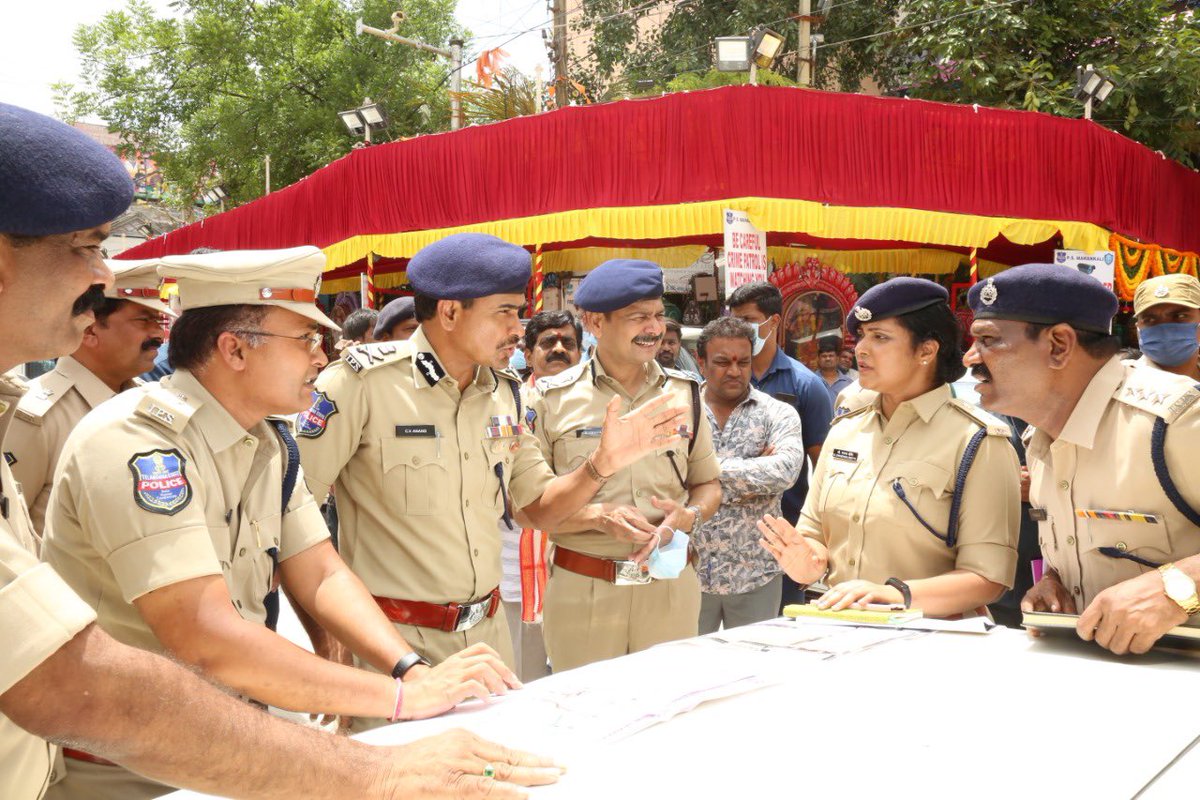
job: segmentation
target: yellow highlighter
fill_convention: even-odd
[[[841,610],[822,609],[814,605],[791,604],[784,607],[783,615],[790,618],[811,618],[835,620],[850,623],[856,623],[886,625],[896,625],[922,618],[924,613],[918,609],[905,609],[901,606],[893,606],[870,604],[864,609],[849,608]]]

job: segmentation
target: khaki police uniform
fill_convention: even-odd
[[[1026,448],[1031,480],[1030,499],[1039,521],[1039,541],[1046,566],[1055,570],[1081,613],[1102,590],[1165,564],[1200,553],[1200,532],[1167,497],[1155,473],[1150,444],[1156,420],[1167,423],[1164,453],[1168,471],[1187,504],[1200,509],[1200,491],[1195,483],[1195,455],[1200,449],[1200,392],[1189,379],[1113,358],[1091,380],[1058,437],[1053,440],[1043,431],[1035,431]]]
[[[24,492],[30,499],[30,513],[36,532],[44,531],[46,510],[56,463],[68,436],[78,422],[91,410],[115,394],[109,387],[82,364],[71,356],[64,356],[58,360],[55,368],[30,382],[29,389],[17,406],[15,418],[4,444],[5,456]],[[136,378],[122,388],[126,389],[142,383]]]
[[[28,389],[28,383],[20,374],[17,368],[4,373],[0,373],[0,409],[0,430],[8,430],[11,420],[15,415],[17,405]]]
[[[893,576],[905,581],[932,578],[956,569],[968,570],[1000,585],[1013,586],[1020,518],[1019,465],[1006,425],[966,402],[953,398],[947,384],[900,404],[889,419],[884,418],[878,393],[866,390],[846,400],[851,406],[836,418],[815,469],[812,485],[796,527],[802,534],[825,545],[829,551],[828,585],[856,579],[882,584]],[[892,487],[897,480],[905,496],[925,521],[944,537],[947,533],[956,479],[968,442],[981,430],[985,432],[967,477],[960,506],[956,546],[952,548],[924,527]]]
[[[532,402],[534,435],[547,462],[558,476],[574,471],[598,446],[607,406],[614,394],[622,398],[619,413],[624,414],[663,394],[673,395],[675,403],[693,410],[687,426],[696,421],[691,451],[686,439],[616,472],[597,492],[592,503],[614,503],[635,506],[655,525],[666,516],[650,502],[654,496],[686,504],[689,486],[717,479],[720,470],[707,417],[694,408],[696,381],[687,373],[662,367],[655,361],[647,363],[644,384],[632,395],[605,372],[597,357],[536,384],[541,396]],[[649,648],[656,643],[696,636],[700,601],[699,583],[693,567],[689,564],[678,578],[637,585],[618,585],[552,565],[544,606],[544,632],[547,651],[555,672]],[[637,548],[599,531],[550,534],[556,547],[604,559],[627,560]]]
[[[513,391],[520,381],[508,372],[479,367],[472,382],[461,388],[444,370],[421,327],[410,340],[356,345],[318,378],[313,406],[298,419],[297,438],[310,489],[319,498],[336,486],[340,553],[416,651],[436,663],[477,642],[489,644],[512,667],[511,639],[499,603],[498,588],[501,577],[501,542],[497,526],[508,498],[520,509],[539,498],[553,478],[529,434],[522,430]],[[452,630],[400,623],[389,608],[416,604],[470,604],[479,611]]]

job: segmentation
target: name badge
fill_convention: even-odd
[[[395,437],[437,437],[436,425],[422,424],[419,425],[399,425],[395,426]]]
[[[858,452],[840,449],[833,449],[833,458],[839,460],[850,462],[857,462],[858,458]]]
[[[575,434],[576,438],[596,438],[601,436],[602,432],[602,427],[589,427],[587,428],[576,429]]]
[[[1037,508],[1031,507],[1028,512],[1029,520],[1036,522],[1043,522],[1049,520],[1049,516],[1045,508]]]
[[[1162,519],[1159,515],[1142,513],[1131,511],[1119,511],[1096,509],[1076,509],[1075,513],[1078,518],[1083,518],[1141,523],[1160,524]]]

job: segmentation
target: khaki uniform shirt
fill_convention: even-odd
[[[520,381],[508,373],[479,367],[472,382],[461,388],[445,371],[420,327],[410,340],[356,345],[319,376],[313,406],[298,419],[297,438],[311,491],[321,498],[336,484],[341,555],[374,596],[440,603],[476,601],[496,588],[501,580],[501,544],[498,527],[508,492],[515,508],[522,508],[540,497],[553,477],[518,417],[512,389]]]
[[[1011,588],[1015,573],[1020,514],[1019,465],[1006,425],[964,401],[952,398],[949,386],[944,385],[900,405],[888,420],[883,417],[878,393],[864,391],[850,400],[851,409],[836,418],[814,471],[814,479],[796,527],[803,534],[829,548],[829,585],[858,578],[879,584],[894,576],[904,581],[931,578],[959,568]],[[940,535],[946,536],[958,468],[969,441],[981,429],[987,430],[966,480],[960,509],[956,548],[951,548],[927,530],[897,495],[892,485],[898,479],[907,499]]]
[[[1128,559],[1105,556],[1098,549],[1110,548],[1160,564],[1200,553],[1200,532],[1167,498],[1157,478],[1151,458],[1151,437],[1157,418],[1168,422],[1164,449],[1169,472],[1185,501],[1200,510],[1200,488],[1196,481],[1196,453],[1200,451],[1200,394],[1190,379],[1113,358],[1092,379],[1056,440],[1036,430],[1026,447],[1031,479],[1030,502],[1046,519],[1039,523],[1039,541],[1047,566],[1056,570],[1080,612],[1104,589],[1152,569]],[[1092,518],[1078,515],[1079,511],[1133,512],[1122,517]],[[1155,523],[1140,515],[1154,515]]]
[[[181,369],[160,381],[122,393],[86,416],[66,442],[48,512],[44,557],[80,596],[96,608],[101,626],[118,641],[156,652],[163,648],[131,602],[150,591],[201,576],[222,575],[237,611],[247,620],[265,622],[264,598],[276,583],[271,548],[281,562],[328,538],[328,531],[300,473],[285,515],[280,513],[284,453],[276,431],[263,421],[247,432],[189,371]]]
[[[597,357],[554,376],[536,382],[541,395],[532,404],[534,434],[544,457],[556,474],[563,475],[581,467],[584,461],[598,446],[607,405],[615,394],[621,397],[620,414],[624,414],[665,393],[674,395],[673,403],[690,409],[686,424],[691,431],[698,415],[692,414],[695,379],[686,373],[671,369],[664,370],[656,361],[647,364],[644,384],[632,395],[605,373]],[[705,414],[701,412],[694,428],[695,442],[689,454],[689,440],[682,440],[615,473],[598,491],[591,502],[631,505],[639,509],[651,523],[658,524],[666,516],[650,502],[654,496],[685,503],[688,495],[687,487],[716,479],[721,472],[713,443],[711,427]],[[575,551],[600,557],[625,559],[637,549],[598,530],[568,533],[550,534],[554,543]]]
[[[0,464],[0,544],[0,640],[5,652],[0,661],[0,695],[8,691],[95,619],[94,611],[75,595],[49,565],[39,563],[35,555],[35,538],[23,499],[6,464]],[[34,800],[41,797],[47,785],[53,762],[53,746],[18,727],[0,713],[0,798],[7,800]],[[0,418],[8,411],[8,402],[0,404]],[[0,425],[0,441],[5,432]]]
[[[4,442],[5,456],[30,503],[30,514],[36,531],[40,534],[44,528],[46,510],[56,463],[68,436],[75,426],[89,411],[115,394],[108,386],[74,358],[66,356],[59,359],[54,369],[29,383],[29,389],[17,406],[16,417]],[[123,388],[140,385],[140,379],[135,379]]]

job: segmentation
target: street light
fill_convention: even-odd
[[[199,194],[198,199],[201,205],[210,205],[219,204],[221,212],[224,212],[224,201],[228,196],[225,190],[221,186],[217,185],[205,190]]]
[[[734,37],[717,37],[714,41],[716,53],[716,67],[719,72],[750,72],[749,81],[751,85],[757,85],[757,71],[759,67],[768,68],[772,65],[782,48],[785,41],[783,36],[764,26],[753,30],[750,36]]]
[[[352,136],[365,135],[365,143],[371,144],[371,130],[381,130],[387,126],[388,122],[386,113],[382,106],[366,98],[362,106],[346,111],[338,112],[339,117]]]
[[[716,67],[719,72],[744,72],[749,70],[751,66],[752,44],[750,37],[717,37],[714,41],[716,53]]]
[[[771,67],[785,42],[784,37],[772,30],[764,26],[757,29],[753,34],[754,43],[753,50],[754,63],[759,67],[766,69]]]
[[[1077,67],[1077,87],[1075,93],[1076,99],[1084,100],[1084,118],[1090,120],[1092,116],[1093,105],[1104,102],[1115,88],[1115,82],[1102,72],[1094,69],[1089,63],[1086,67]]]

